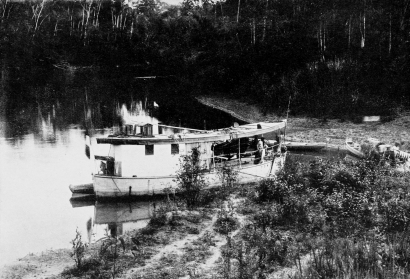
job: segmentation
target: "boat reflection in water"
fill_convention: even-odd
[[[140,202],[120,203],[104,203],[96,202],[95,207],[95,216],[94,225],[102,225],[107,224],[111,236],[120,235],[133,230],[146,226],[153,214],[155,209],[155,202],[139,201]]]
[[[89,234],[93,236],[90,240],[91,241],[100,239],[108,235],[113,236],[121,235],[131,231],[145,227],[153,215],[156,207],[156,201],[119,202],[100,202],[92,200],[84,200],[82,201],[70,200],[73,207],[94,206],[94,216],[93,225]]]

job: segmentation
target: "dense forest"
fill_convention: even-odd
[[[93,67],[119,69],[125,73],[136,76],[153,76],[172,77],[178,80],[178,91],[182,94],[198,95],[215,94],[259,103],[266,111],[285,112],[291,98],[291,113],[323,117],[349,117],[353,115],[372,114],[390,115],[410,105],[410,59],[409,55],[410,10],[410,0],[383,1],[361,0],[356,1],[346,0],[311,1],[293,0],[252,0],[200,1],[186,0],[179,6],[172,6],[153,0],[131,2],[94,0],[74,1],[51,0],[23,1],[0,0],[0,60],[2,64],[2,80],[7,76],[20,76],[35,83],[41,81],[37,76],[38,72],[48,72],[53,66],[68,67]]]

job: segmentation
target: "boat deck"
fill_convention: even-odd
[[[260,157],[258,157],[258,150],[251,150],[240,154],[241,155],[239,159],[238,154],[228,154],[230,155],[225,154],[221,156],[214,156],[215,165],[211,159],[210,170],[217,169],[224,167],[231,167],[236,168],[240,166],[244,166],[255,165],[260,163]],[[275,145],[267,148],[266,154],[264,157],[264,161],[271,161],[275,156],[275,150],[279,145]]]

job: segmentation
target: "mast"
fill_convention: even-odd
[[[284,131],[284,136],[283,141],[285,141],[286,135],[286,130],[288,121],[288,117],[290,108],[291,98],[291,94],[289,97],[287,112],[286,121]]]

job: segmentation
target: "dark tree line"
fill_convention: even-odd
[[[383,1],[319,0],[310,1],[296,0],[249,0],[203,1],[185,0],[180,8],[152,0],[143,0],[134,5],[119,1],[88,0],[84,1],[43,0],[20,2],[1,0],[0,11],[1,61],[28,72],[39,65],[64,64],[82,66],[122,67],[127,74],[144,75],[176,76],[180,81],[178,91],[189,94],[217,94],[259,102],[266,112],[271,111],[284,112],[291,96],[293,113],[327,117],[334,116],[345,117],[363,113],[391,114],[393,109],[409,106],[409,68],[410,0]]]

